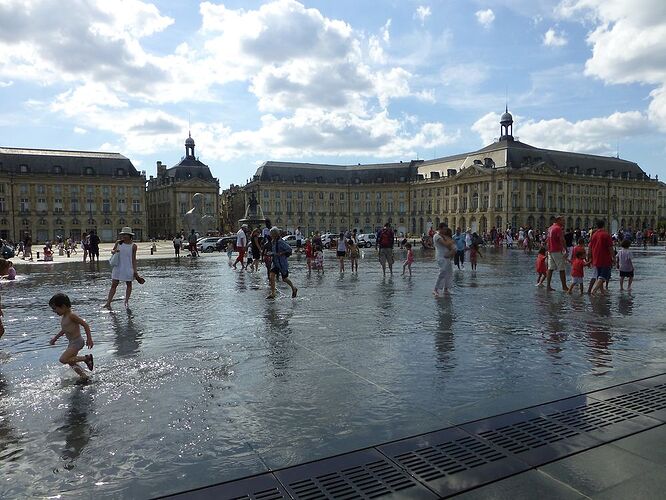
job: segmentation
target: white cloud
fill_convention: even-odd
[[[666,124],[663,119],[666,115],[666,2],[659,0],[637,0],[630,2],[622,0],[567,0],[560,3],[557,10],[558,15],[567,19],[582,19],[588,23],[592,23],[594,27],[588,34],[587,40],[592,48],[592,56],[587,60],[585,68],[586,74],[597,77],[608,83],[618,84],[639,83],[657,85],[650,95],[652,99],[648,109],[648,115],[660,129],[666,130]]]
[[[40,83],[52,95],[35,99],[33,104],[70,119],[77,134],[101,131],[113,136],[106,142],[127,154],[152,154],[181,141],[188,124],[172,104],[186,102],[230,103],[238,94],[227,89],[230,82],[245,88],[244,102],[252,107],[249,114],[260,124],[232,128],[224,117],[193,125],[198,144],[206,144],[206,155],[212,159],[230,159],[253,153],[270,156],[316,154],[408,155],[417,149],[451,142],[457,135],[447,133],[441,123],[416,124],[401,117],[392,118],[389,108],[393,99],[410,98],[433,102],[433,91],[411,88],[416,75],[390,59],[387,54],[391,41],[391,18],[372,37],[353,29],[348,23],[323,16],[321,12],[293,0],[272,0],[255,9],[233,9],[207,1],[200,3],[201,29],[165,54],[152,53],[144,39],[167,29],[175,22],[146,0],[73,0],[66,10],[58,0],[0,0],[0,78]]]
[[[572,122],[562,118],[543,120],[524,119],[519,116],[514,116],[514,136],[520,137],[520,141],[537,147],[551,149],[584,153],[608,155],[613,153],[617,139],[639,136],[649,131],[651,126],[646,115],[637,111],[628,112],[616,112],[608,116],[583,120]],[[478,133],[484,145],[488,144],[498,137],[500,130],[499,123],[500,115],[496,113],[488,113],[475,122],[472,126],[472,130]]]
[[[6,88],[11,86],[15,83],[12,81],[0,81],[0,88]]]
[[[420,20],[421,24],[424,25],[427,18],[431,16],[431,10],[429,6],[418,6],[414,14],[414,18]]]
[[[83,128],[79,127],[74,127],[73,131],[77,134],[84,135],[87,133],[87,130]]]
[[[478,23],[482,25],[485,28],[489,28],[495,20],[495,15],[491,8],[490,9],[482,10],[476,11],[475,15]]]
[[[553,47],[560,47],[566,45],[568,41],[564,32],[559,33],[553,28],[549,28],[543,36],[543,45]]]

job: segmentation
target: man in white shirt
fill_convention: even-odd
[[[244,258],[245,252],[247,245],[247,238],[246,231],[248,228],[248,224],[243,224],[237,233],[236,248],[238,252],[238,256],[236,260],[233,265],[234,270],[238,262],[242,263],[241,264],[241,270],[245,270],[245,262]]]

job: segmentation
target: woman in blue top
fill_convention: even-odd
[[[271,244],[270,249],[270,254],[272,261],[269,274],[270,288],[270,294],[265,298],[270,299],[275,299],[276,283],[277,275],[281,276],[283,281],[291,287],[292,291],[292,299],[297,296],[297,289],[288,277],[289,273],[288,268],[288,258],[292,252],[290,245],[280,238],[280,230],[276,227],[272,227],[270,231]]]

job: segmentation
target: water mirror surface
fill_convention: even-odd
[[[146,497],[189,489],[347,451],[663,372],[666,365],[666,316],[663,299],[666,288],[666,262],[663,251],[634,251],[638,277],[632,293],[619,292],[615,276],[610,297],[569,296],[534,287],[534,255],[487,249],[477,271],[455,272],[453,296],[437,300],[431,294],[437,271],[433,256],[417,252],[413,277],[383,277],[374,252],[365,250],[358,275],[339,274],[332,253],[327,254],[327,273],[307,275],[303,258],[293,257],[289,264],[300,295],[293,301],[282,284],[276,301],[266,301],[266,275],[230,270],[225,254],[197,259],[139,261],[146,285],[135,285],[129,311],[122,306],[123,286],[119,287],[112,313],[101,309],[111,279],[106,262],[96,271],[80,263],[30,267],[18,282],[1,284],[6,335],[0,341],[0,497],[81,496]],[[90,383],[79,385],[73,372],[57,363],[66,341],[49,347],[48,341],[59,329],[59,319],[48,307],[48,299],[59,290],[70,294],[74,311],[90,322],[93,331],[96,368]]]

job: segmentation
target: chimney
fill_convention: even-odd
[[[161,161],[158,161],[156,162],[157,166],[157,176],[159,177],[165,175],[166,171],[166,165],[163,165]]]

